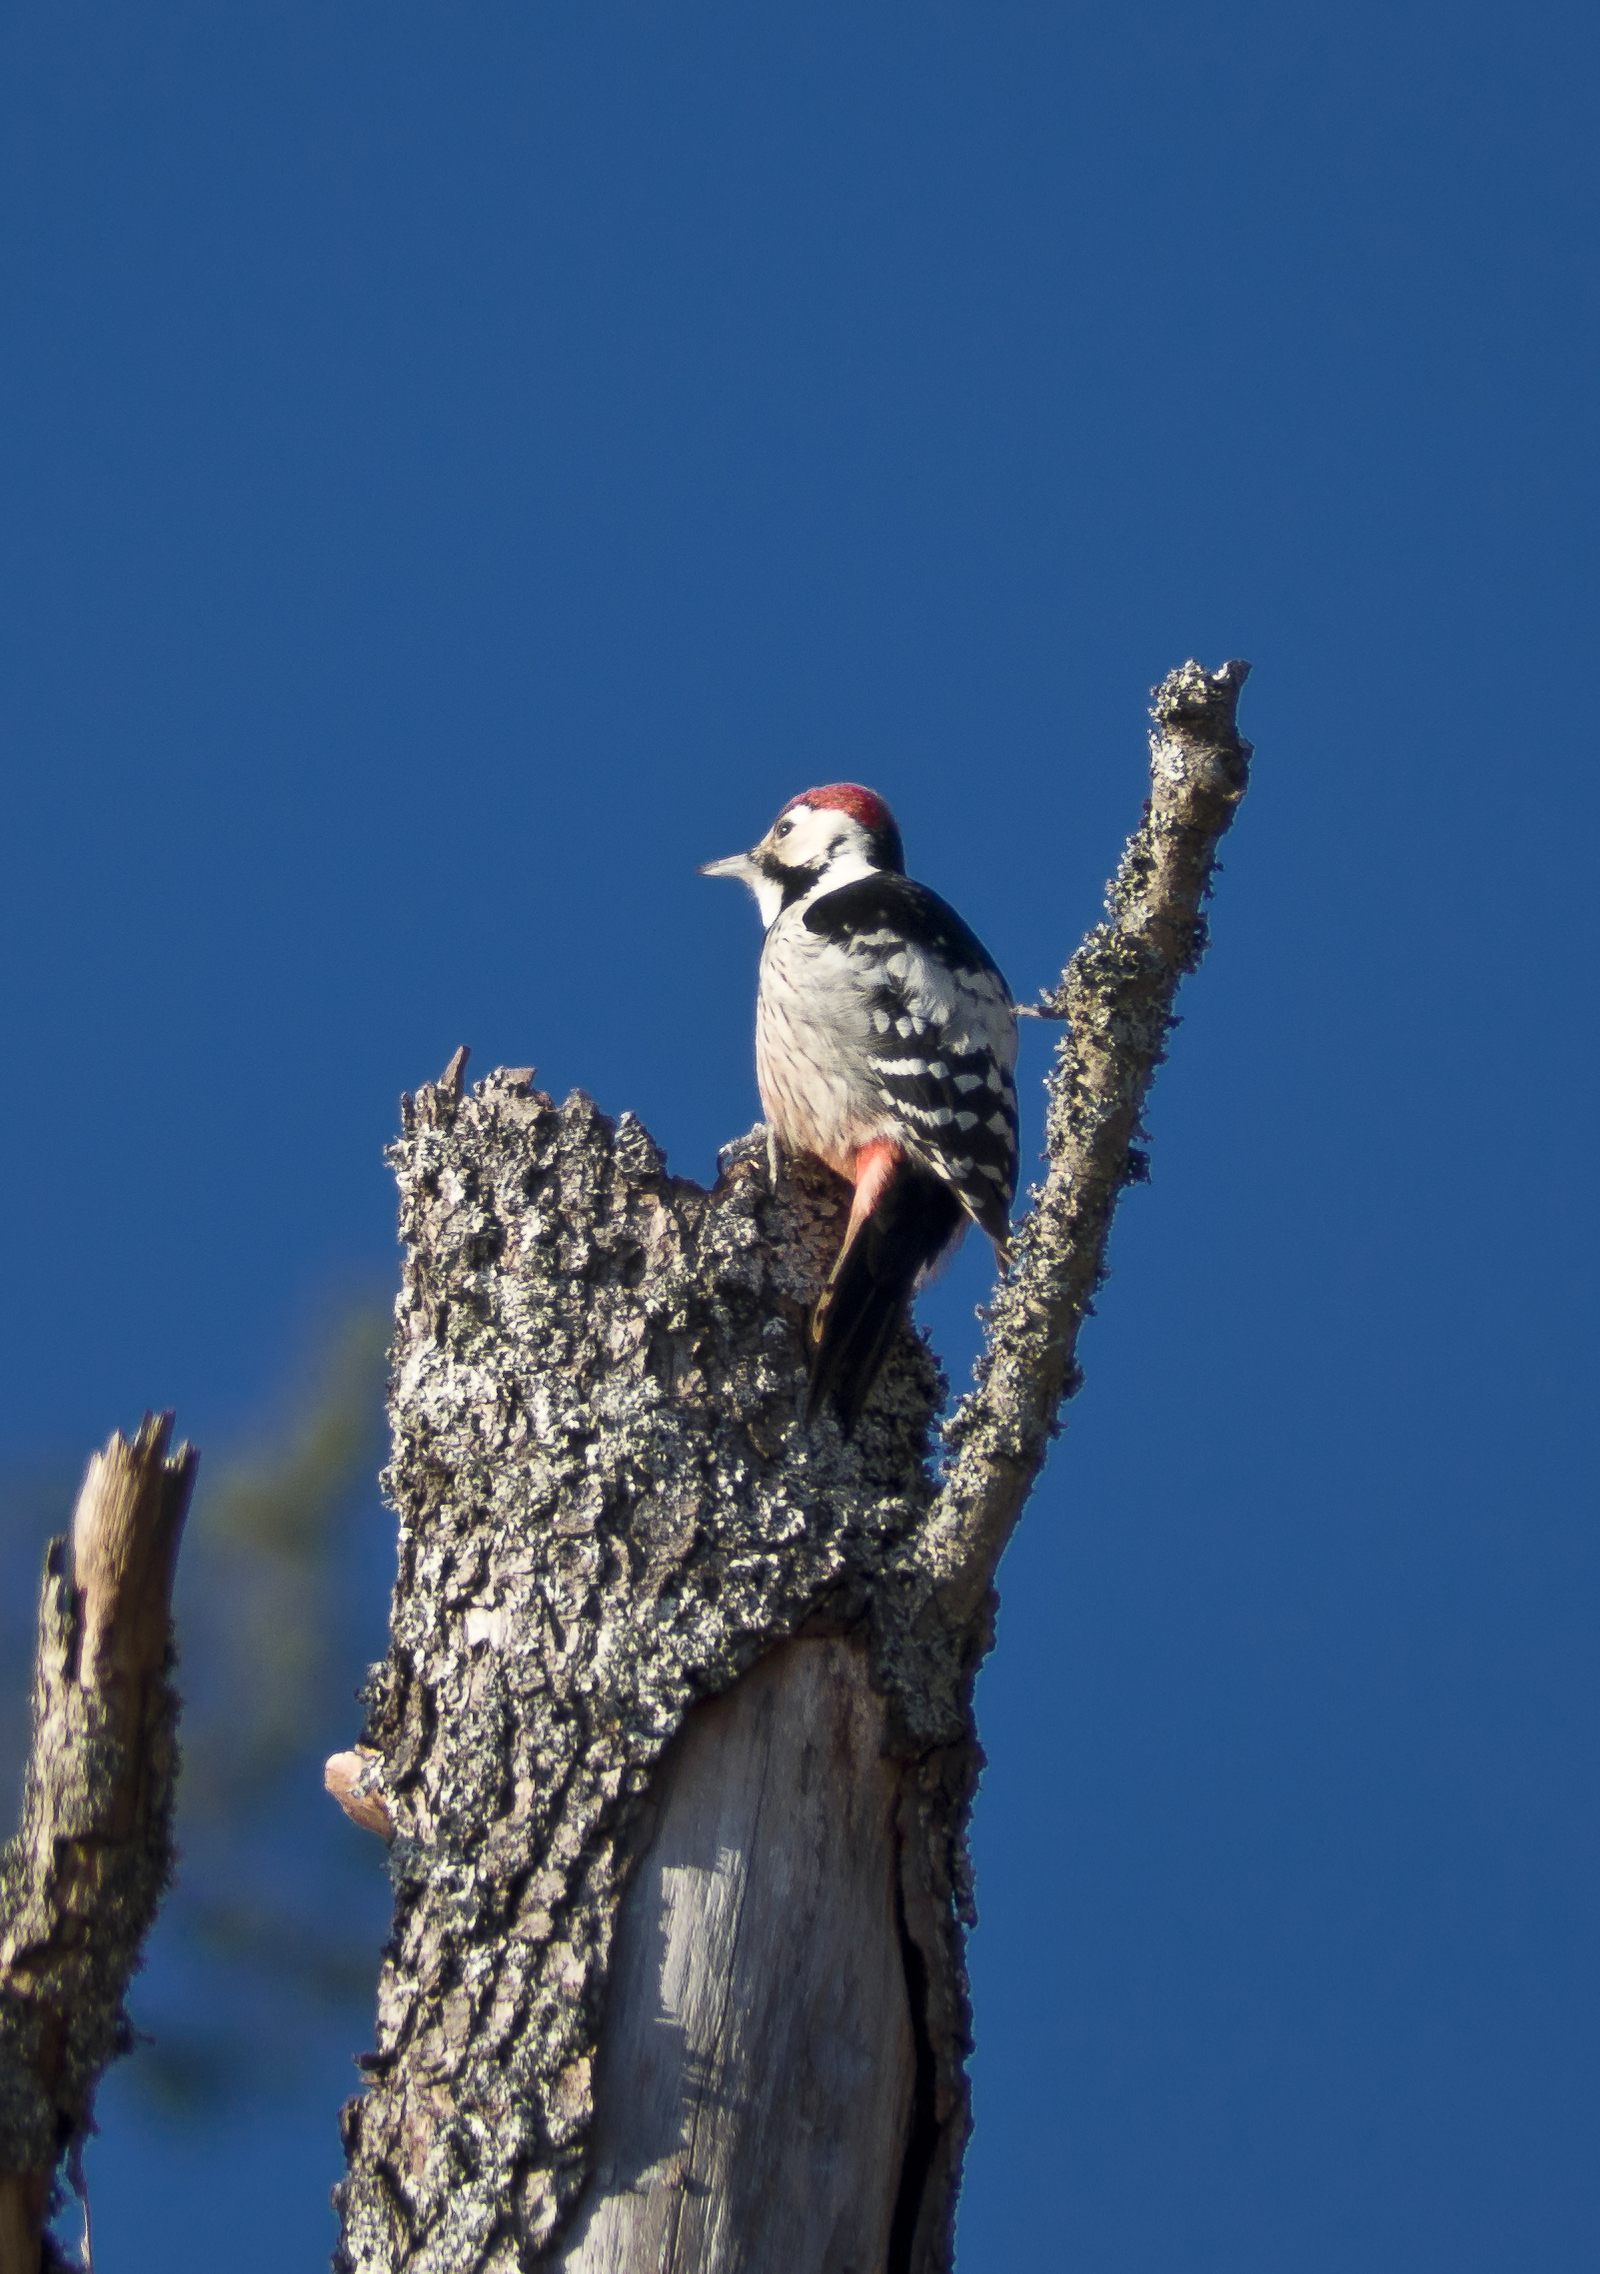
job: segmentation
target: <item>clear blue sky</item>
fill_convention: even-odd
[[[1248,656],[1257,775],[1153,1112],[1154,1185],[1128,1198],[1077,1407],[1006,1566],[999,1650],[982,1682],[976,2098],[961,2274],[1056,2265],[1075,2274],[1589,2274],[1600,2205],[1594,1118],[1597,255],[1597,16],[1579,5],[877,5],[34,4],[0,14],[3,551],[7,1267],[0,1450],[13,1463],[86,1446],[159,1402],[209,1444],[257,1410],[328,1291],[393,1277],[393,1199],[381,1158],[396,1103],[462,1042],[642,1115],[689,1175],[752,1118],[753,917],[693,865],[747,843],[794,789],[844,775],[874,783],[899,811],[913,869],[956,902],[1029,995],[1077,942],[1141,797],[1145,690],[1176,661]],[[321,2097],[194,2151],[107,2096],[95,2242],[107,2274],[313,2262],[323,2239],[342,2053]],[[975,1251],[926,1314],[963,1365],[984,1277]]]

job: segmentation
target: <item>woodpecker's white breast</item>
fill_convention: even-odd
[[[863,976],[834,944],[805,929],[805,901],[782,910],[766,934],[761,961],[756,1028],[757,1078],[766,1118],[787,1150],[811,1152],[842,1173],[849,1174],[856,1152],[876,1134],[882,1104],[870,1071],[871,1013]]]
[[[952,1187],[969,1215],[1002,1241],[1016,1174],[1015,1013],[1005,981],[969,928],[938,896],[898,874],[869,870],[838,883],[832,875],[776,914],[764,943],[757,1014],[757,1073],[766,1116],[785,1148],[813,1153],[846,1175],[864,1144],[889,1137]]]

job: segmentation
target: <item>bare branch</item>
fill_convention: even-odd
[[[977,1386],[948,1424],[949,1470],[923,1549],[937,1570],[946,1615],[964,1622],[979,1606],[1044,1458],[1063,1400],[1077,1389],[1076,1336],[1101,1278],[1112,1217],[1121,1188],[1142,1178],[1141,1115],[1170,1027],[1177,986],[1204,953],[1203,914],[1217,847],[1247,787],[1250,745],[1238,735],[1234,714],[1249,665],[1232,661],[1212,675],[1192,661],[1170,674],[1155,693],[1151,742],[1152,796],[1107,894],[1108,921],[1090,934],[1064,971],[1054,999],[1039,1011],[1069,1022],[1047,1085],[1047,1175],[1015,1237],[1013,1266],[996,1294]]]
[[[132,2042],[122,2000],[172,1868],[171,1825],[178,1703],[171,1681],[170,1599],[178,1546],[199,1457],[187,1444],[168,1457],[172,1415],[147,1416],[132,1445],[118,1434],[89,1461],[69,1537],[50,1543],[41,1600],[30,1756],[26,1771],[21,1828],[0,1861],[0,2274],[33,2274],[40,2267],[55,2168],[88,2127],[94,2090],[103,2069]]]

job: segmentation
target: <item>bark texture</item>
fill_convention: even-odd
[[[944,1385],[922,1339],[903,1333],[854,1437],[802,1420],[805,1315],[839,1240],[848,1190],[815,1164],[791,1163],[774,1192],[761,1130],[727,1148],[712,1192],[673,1178],[632,1116],[613,1124],[579,1094],[558,1109],[523,1072],[496,1072],[466,1095],[461,1062],[404,1109],[395,1150],[407,1259],[394,1358],[390,1494],[401,1524],[390,1655],[370,1683],[364,1753],[338,1757],[330,1780],[391,1828],[396,1907],[365,2094],[346,2106],[342,2265],[362,2270],[729,2268],[943,2274],[968,2123],[965,1826],[978,1761],[970,1685],[990,1635],[993,1570],[1073,1387],[1075,1333],[1099,1280],[1116,1193],[1140,1171],[1139,1118],[1182,974],[1197,961],[1214,847],[1245,788],[1247,753],[1232,723],[1244,666],[1188,666],[1157,690],[1151,802],[1108,896],[1108,918],[1073,959],[1046,1013],[1071,1020],[1050,1081],[1049,1163],[994,1308],[980,1384],[952,1417],[942,1477],[931,1433]],[[863,1984],[843,2008],[828,2005],[829,1954]]]
[[[0,1861],[0,2274],[32,2274],[52,2248],[43,2234],[56,2168],[89,2128],[94,2088],[103,2069],[132,2043],[122,2000],[172,1868],[171,1816],[177,1759],[170,1602],[177,1549],[198,1462],[188,1445],[168,1458],[171,1414],[147,1418],[132,1445],[117,1434],[89,1463],[69,1535],[49,1545],[40,1607],[31,1750],[26,1770],[21,1827]]]

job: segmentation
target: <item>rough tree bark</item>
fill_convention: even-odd
[[[966,1821],[980,1757],[971,1714],[973,1675],[991,1639],[993,1572],[1056,1428],[1120,1188],[1143,1173],[1139,1119],[1182,975],[1198,962],[1213,853],[1246,787],[1248,754],[1233,719],[1246,667],[1184,666],[1156,692],[1151,799],[1092,932],[1040,1013],[1069,1022],[1048,1086],[1048,1165],[994,1303],[977,1384],[933,1440],[944,1384],[922,1339],[904,1334],[852,1440],[799,1419],[805,1314],[840,1235],[845,1188],[813,1164],[793,1163],[774,1192],[759,1130],[727,1148],[712,1192],[672,1177],[637,1120],[609,1121],[581,1094],[557,1108],[523,1072],[496,1072],[466,1095],[461,1063],[405,1107],[395,1160],[408,1253],[394,1356],[390,1494],[401,1521],[389,1658],[371,1676],[363,1749],[329,1765],[344,1802],[390,1832],[396,1904],[364,2094],[346,2106],[341,2265],[367,2274],[541,2267],[945,2274],[967,2122]]]
[[[56,2256],[44,2231],[59,2159],[73,2156],[90,2124],[94,2089],[104,2068],[133,2041],[122,2000],[173,1865],[171,1818],[177,1759],[170,1606],[176,1556],[199,1457],[187,1444],[168,1457],[172,1415],[147,1416],[132,1445],[117,1434],[89,1462],[68,1536],[49,1543],[40,1607],[31,1750],[26,1767],[21,1828],[0,1859],[0,2274],[31,2274]]]

